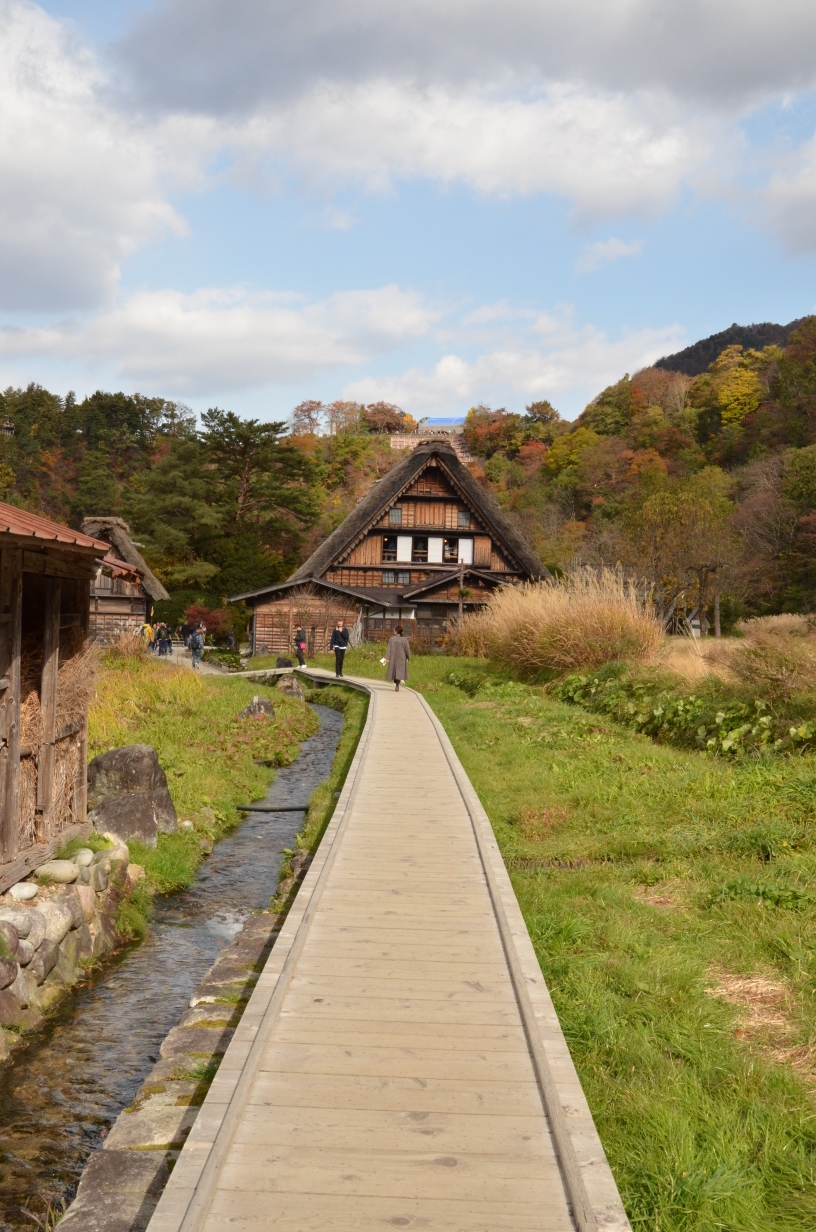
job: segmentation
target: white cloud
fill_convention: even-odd
[[[685,339],[677,326],[626,332],[614,340],[590,324],[578,325],[569,316],[540,313],[504,301],[465,312],[430,302],[415,292],[391,286],[339,293],[314,302],[290,293],[254,295],[240,287],[203,290],[188,296],[173,290],[140,293],[89,321],[67,321],[50,327],[0,330],[0,363],[12,379],[11,365],[43,359],[91,383],[103,372],[136,388],[160,390],[166,397],[240,398],[248,392],[296,384],[302,388],[344,380],[343,395],[366,402],[381,399],[397,402],[417,416],[463,410],[478,400],[517,407],[542,396],[578,409],[602,387],[684,345]],[[437,356],[424,366],[401,367],[399,357],[406,346]],[[387,375],[366,376],[374,365]]]
[[[414,367],[392,377],[369,377],[346,383],[342,396],[366,402],[382,399],[395,401],[417,417],[459,411],[479,401],[518,409],[531,400],[546,398],[576,410],[604,387],[620,378],[625,371],[633,372],[686,345],[683,333],[678,325],[628,332],[615,341],[591,325],[581,327],[546,316],[528,320],[526,329],[520,328],[514,341],[487,348],[470,359],[464,346],[461,354],[448,353],[430,368]]]
[[[816,8],[806,0],[716,0],[505,0],[403,0],[397,5],[368,0],[313,0],[307,5],[282,0],[157,0],[139,16],[119,51],[142,98],[165,110],[199,111],[232,116],[311,90],[317,82],[356,83],[380,77],[470,88],[478,82],[574,81],[610,91],[670,90],[676,97],[736,107],[773,93],[810,88],[816,83]]]
[[[0,115],[0,309],[56,309],[97,304],[115,290],[121,262],[134,247],[169,229],[179,232],[185,225],[163,198],[157,182],[157,156],[151,144],[105,98],[105,80],[90,54],[70,37],[64,28],[26,0],[0,0]]]
[[[72,362],[88,370],[114,369],[117,379],[171,391],[174,396],[206,395],[213,391],[237,391],[303,379],[324,371],[363,365],[382,353],[426,335],[440,313],[414,293],[388,286],[374,290],[343,292],[311,304],[291,295],[250,296],[240,288],[201,291],[189,296],[173,290],[135,294],[118,307],[87,322],[68,322],[44,328],[7,329],[0,331],[0,356],[8,360],[39,356]]]
[[[407,177],[426,177],[443,183],[464,182],[479,192],[501,196],[553,191],[572,200],[581,214],[593,217],[664,208],[684,178],[694,173],[707,158],[710,133],[681,122],[676,111],[663,96],[631,98],[558,85],[520,97],[485,88],[456,92],[440,87],[419,88],[411,83],[379,78],[351,86],[323,83],[285,106],[254,117],[242,127],[233,126],[225,137],[241,157],[254,159],[269,150],[314,180],[360,180],[370,189],[378,192]]]
[[[582,273],[591,272],[603,265],[623,257],[640,255],[644,244],[639,240],[628,242],[613,237],[607,240],[595,242],[587,245],[576,262],[575,269],[576,273]]]

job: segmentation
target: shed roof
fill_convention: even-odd
[[[104,541],[7,504],[0,501],[0,532],[23,537],[40,539],[44,541],[81,549],[85,551],[90,550],[107,555],[110,544]]]
[[[82,524],[84,531],[100,538],[108,544],[114,547],[122,560],[135,567],[141,575],[141,585],[153,601],[167,600],[170,595],[149,568],[132,540],[128,524],[120,517],[85,517]]]

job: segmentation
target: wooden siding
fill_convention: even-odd
[[[0,894],[41,863],[72,835],[85,833],[86,807],[87,714],[60,728],[57,722],[60,663],[80,648],[73,630],[87,634],[90,590],[94,560],[54,545],[42,551],[27,550],[0,536]],[[21,663],[24,634],[26,654],[37,653],[42,664],[39,693],[44,739],[37,748],[21,748]]]
[[[255,607],[253,642],[255,653],[293,654],[293,636],[298,627],[302,627],[307,635],[309,655],[320,653],[328,648],[332,630],[340,617],[351,628],[358,618],[359,607],[352,599],[338,595],[332,598],[320,596],[288,597]]]
[[[345,565],[382,565],[382,533],[371,533],[357,545],[341,563]]]
[[[407,490],[406,496],[453,496],[457,495],[444,475],[435,467],[429,466],[415,481]]]
[[[485,567],[490,568],[492,557],[492,549],[491,538],[484,536],[474,536],[474,566]]]

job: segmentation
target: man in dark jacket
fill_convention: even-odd
[[[294,636],[295,651],[300,667],[306,667],[304,654],[307,645],[305,632],[303,628],[299,627]]]
[[[336,678],[343,678],[343,669],[344,655],[349,643],[349,633],[348,629],[344,627],[344,623],[341,618],[337,623],[330,640],[330,649],[333,649],[335,654],[335,660]]]

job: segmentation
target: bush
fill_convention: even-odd
[[[662,629],[648,602],[640,595],[636,586],[617,571],[581,569],[564,579],[516,587],[503,587],[491,598],[483,612],[465,618],[458,636],[458,653],[490,659],[525,674],[547,674],[553,676],[580,669],[592,669],[614,660],[642,661],[655,655],[662,641]]]
[[[723,656],[728,667],[743,681],[759,688],[767,695],[776,700],[789,700],[794,693],[816,692],[816,628],[811,618],[784,614],[743,621],[738,628],[745,637],[738,646],[728,649]]]

